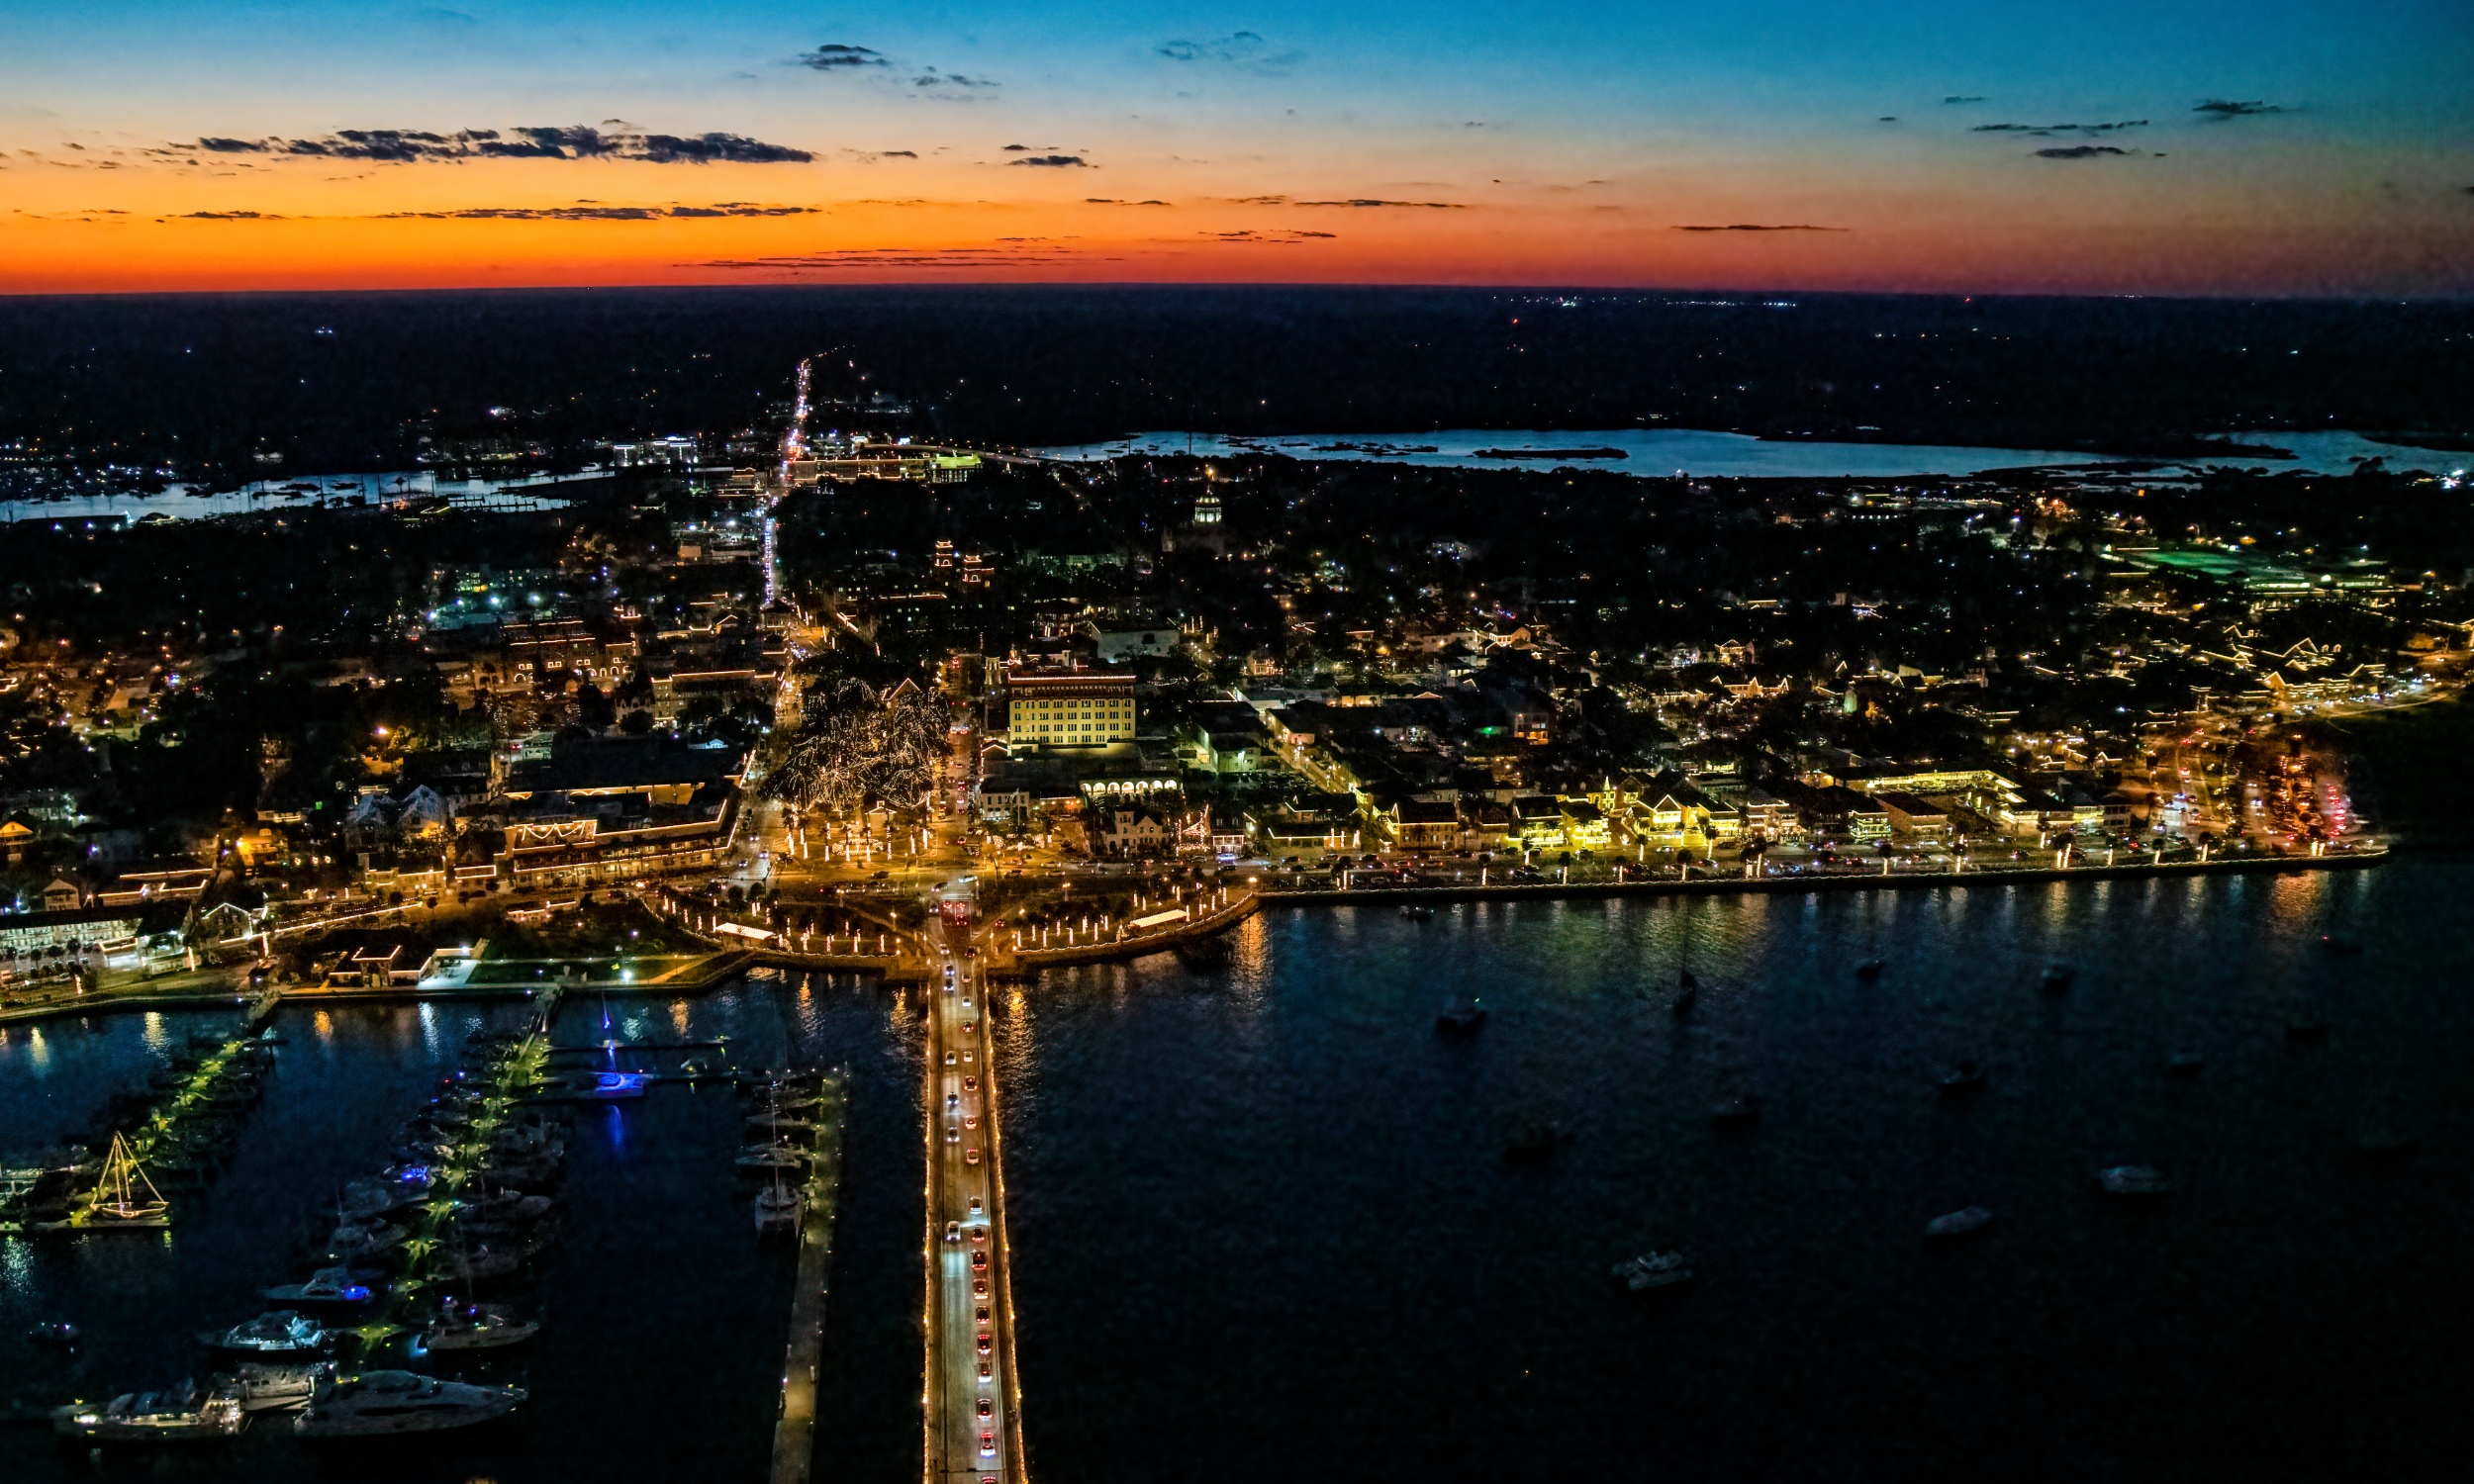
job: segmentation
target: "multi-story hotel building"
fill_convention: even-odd
[[[1008,729],[1012,747],[1103,746],[1134,741],[1136,726],[1134,679],[1130,673],[1023,670],[1007,676]]]

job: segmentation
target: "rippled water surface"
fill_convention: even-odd
[[[2373,873],[1792,897],[1458,906],[1420,923],[1378,909],[1282,909],[1247,925],[1225,968],[1197,972],[1170,958],[1056,974],[1011,1004],[1006,1159],[1026,1422],[1035,1471],[1056,1478],[2048,1478],[2344,1477],[2375,1461],[2413,1477],[2453,1470],[2466,1454],[2453,1356],[2474,1303],[2465,1267],[2473,1024],[2458,964],[2471,872],[2410,860]],[[1687,1252],[1699,1275],[1688,1287],[1636,1295],[1609,1277],[1612,1262],[1657,1248]],[[2153,1162],[2181,1188],[2149,1211],[2099,1194],[2097,1168]],[[1923,1223],[1970,1203],[1996,1211],[1993,1228],[1951,1251],[1927,1247]],[[1546,1162],[1506,1159],[1507,1128],[1551,1119],[1570,1141]],[[1479,993],[1491,1016],[1472,1037],[1438,1035],[1437,1002]],[[1980,1096],[1946,1099],[1937,1079],[1960,1059],[1987,1068]],[[1680,1021],[1669,1004],[1688,926],[1699,1004]],[[1763,1109],[1752,1128],[1713,1127],[1712,1103],[1753,1091]],[[2377,1127],[2420,1138],[2414,1154],[2373,1159],[2355,1141]],[[2068,994],[2039,992],[2053,959],[2079,966]],[[2181,1051],[2208,1059],[2188,1083],[2164,1073]],[[2289,1023],[2327,1022],[2324,1044],[2290,1040]],[[2319,944],[2331,931],[2371,945],[2356,958]]]
[[[2461,967],[2474,863],[2406,856],[2373,872],[1790,896],[1450,906],[1425,923],[1374,908],[1279,908],[1243,926],[1219,963],[1168,958],[1061,973],[1002,994],[996,1009],[1020,1368],[1034,1477],[1062,1481],[1344,1479],[2106,1479],[2458,1477],[2470,1443],[2454,1358],[2474,1313],[2466,1232],[2474,1226],[2474,1012]],[[550,1326],[531,1353],[501,1366],[536,1398],[517,1427],[414,1447],[307,1451],[268,1431],[226,1448],[92,1461],[33,1426],[0,1427],[0,1479],[749,1480],[764,1475],[789,1291],[789,1254],[759,1248],[728,1162],[740,1108],[718,1093],[662,1087],[640,1105],[580,1116],[566,1185],[565,1241],[530,1290]],[[469,1031],[513,1011],[443,1004],[282,1017],[290,1042],[234,1164],[172,1241],[0,1242],[0,1404],[173,1378],[199,1366],[192,1331],[253,1314],[256,1287],[297,1276],[336,1181],[368,1169]],[[613,1001],[610,1034],[634,1040],[727,1037],[749,1063],[798,1056],[850,1069],[853,1123],[828,1323],[820,1479],[904,1484],[917,1479],[921,1209],[916,1000],[854,980],[735,985],[696,1001]],[[218,1017],[133,1016],[13,1028],[0,1043],[0,1155],[69,1134]],[[1623,1289],[1610,1264],[1653,1249],[1688,1252],[1697,1280],[1650,1295]],[[2180,1187],[2150,1210],[2100,1195],[2095,1170],[2153,1162]],[[72,1369],[23,1344],[26,1324],[72,1317],[96,1337]],[[1928,1218],[1974,1203],[1998,1213],[1982,1237],[1945,1251],[1923,1241]],[[1438,1003],[1471,992],[1490,1013],[1473,1036],[1438,1034]],[[1549,1122],[1565,1137],[1549,1159],[1506,1159],[1512,1131]],[[1986,1067],[1980,1096],[1944,1098],[1937,1079],[1962,1059]],[[1762,1108],[1753,1127],[1713,1127],[1712,1103],[1753,1093]],[[1688,1018],[1671,1014],[1673,976],[1685,956],[1704,988]],[[601,1005],[574,1001],[559,1039],[599,1040]],[[2052,960],[2078,966],[2066,995],[2039,991]],[[2385,1131],[2417,1147],[2382,1159],[2358,1146]],[[2182,1051],[2207,1061],[2187,1082],[2164,1071]]]

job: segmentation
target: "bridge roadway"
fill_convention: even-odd
[[[926,1382],[924,1392],[927,1484],[1012,1484],[1025,1478],[1022,1463],[993,1068],[989,1064],[985,988],[980,958],[962,956],[969,934],[936,915],[927,933],[940,961],[929,985]],[[943,976],[946,964],[955,972],[949,988]]]

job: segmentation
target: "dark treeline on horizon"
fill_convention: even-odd
[[[1158,428],[1244,433],[1395,433],[1447,426],[1574,428],[1662,425],[1797,436],[2174,454],[2228,429],[2352,428],[2460,444],[2474,431],[2474,306],[2452,303],[2264,302],[1324,288],[794,287],[0,299],[0,443],[23,440],[58,460],[153,469],[225,483],[277,474],[406,469],[432,443],[492,438],[537,447],[552,465],[584,462],[595,439],[770,428],[801,356],[832,351],[870,375],[868,386],[916,405],[916,430],[991,444],[1067,443]]]

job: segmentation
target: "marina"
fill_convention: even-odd
[[[124,1238],[11,1238],[0,1262],[0,1409],[46,1427],[0,1430],[0,1476],[41,1481],[83,1471],[77,1454],[54,1450],[53,1410],[73,1396],[96,1418],[124,1395],[205,1401],[238,1387],[238,1425],[214,1424],[179,1444],[212,1477],[316,1481],[365,1466],[368,1406],[416,1403],[428,1416],[418,1447],[446,1484],[481,1473],[581,1479],[623,1464],[687,1478],[717,1462],[748,1478],[770,1469],[796,1298],[806,1319],[805,1379],[812,1390],[820,1361],[840,1189],[841,1080],[809,1082],[780,1096],[814,1172],[800,1181],[801,1231],[761,1235],[751,1213],[765,1183],[739,1174],[732,1162],[772,1096],[734,1080],[864,1052],[896,1028],[878,989],[794,974],[760,986],[725,984],[693,1001],[613,1001],[608,1034],[622,1062],[743,1051],[724,1082],[656,1082],[643,1097],[599,1107],[523,1102],[524,1069],[549,1067],[527,1010],[512,1005],[285,1008],[275,1018],[287,1041],[255,1133],[227,1177],[151,1247]],[[120,1081],[143,1086],[150,1075],[143,1016],[48,1027],[42,1054],[55,1067],[111,1046]],[[0,1122],[14,1139],[47,1127],[27,1035],[0,1044]],[[206,1349],[199,1342],[287,1309],[325,1343],[302,1358]],[[663,1431],[664,1401],[611,1417],[609,1400],[649,1384],[642,1357],[655,1351],[690,1368],[664,1388],[708,1420],[694,1438]],[[88,1436],[114,1467],[136,1466],[175,1429]],[[520,1404],[388,1391],[387,1373],[523,1397]],[[338,1228],[378,1222],[405,1235],[369,1256],[337,1256]],[[497,1176],[529,1167],[564,1123],[564,1151],[538,1189],[511,1188]],[[600,1019],[592,998],[569,996],[555,1026],[563,1038]],[[74,1314],[75,1341],[22,1348],[19,1336]],[[345,1400],[296,1424],[315,1389],[332,1393],[356,1379]],[[155,1042],[175,1061],[188,1025],[165,1016]],[[417,1144],[445,1151],[415,1178],[402,1159]],[[809,1422],[839,1415],[810,1401]]]

